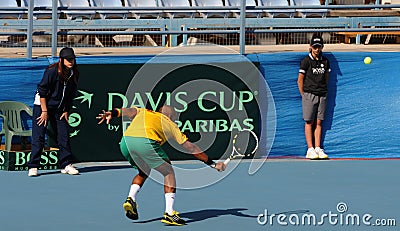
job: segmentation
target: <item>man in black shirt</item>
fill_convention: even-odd
[[[313,36],[310,43],[310,53],[301,61],[298,79],[298,87],[302,98],[303,118],[305,121],[305,136],[308,149],[306,154],[306,158],[311,159],[327,159],[328,157],[322,148],[321,140],[322,126],[322,122],[325,118],[326,100],[329,72],[331,71],[329,61],[326,57],[322,56],[323,40],[321,36]],[[313,131],[313,126],[316,129]]]

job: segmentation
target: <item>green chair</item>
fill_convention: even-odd
[[[0,118],[2,118],[2,121],[0,135],[0,142],[1,144],[2,137],[5,136],[5,151],[11,151],[11,147],[12,137],[15,136],[28,137],[32,136],[32,130],[28,128],[26,124],[24,124],[23,117],[22,115],[24,111],[31,119],[33,113],[32,109],[27,105],[21,102],[9,101],[2,101],[0,104]]]

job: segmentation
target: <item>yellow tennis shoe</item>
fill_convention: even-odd
[[[123,209],[124,207],[126,217],[130,218],[128,219],[136,220],[138,219],[138,215],[137,206],[136,202],[130,197],[128,197],[123,205]]]
[[[184,220],[181,219],[178,212],[173,210],[172,215],[171,215],[165,212],[163,217],[160,221],[166,224],[179,226],[184,225],[186,224]]]

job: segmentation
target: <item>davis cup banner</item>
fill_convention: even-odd
[[[272,143],[275,130],[275,109],[272,97],[263,77],[258,70],[258,64],[248,61],[245,57],[238,55],[181,55],[174,53],[169,53],[156,56],[143,63],[121,64],[90,64],[80,65],[79,95],[75,99],[75,106],[70,114],[71,138],[73,150],[79,161],[103,161],[124,160],[119,149],[119,142],[130,121],[124,118],[113,118],[108,125],[104,124],[98,125],[95,117],[103,110],[110,110],[116,107],[141,107],[156,111],[165,104],[173,107],[178,116],[176,122],[182,132],[186,134],[190,141],[196,144],[212,158],[217,159],[230,155],[232,136],[239,131],[246,129],[254,131],[260,139],[261,147],[257,157],[267,156]],[[163,146],[172,160],[194,159],[191,155],[186,154],[180,147],[173,142],[169,142]]]

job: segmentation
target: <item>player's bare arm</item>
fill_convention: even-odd
[[[125,117],[130,118],[128,119],[133,120],[137,113],[137,109],[135,108],[121,108],[122,112],[122,116]]]
[[[182,144],[182,145],[186,150],[192,154],[198,159],[204,162],[205,163],[209,163],[209,161],[211,161],[207,155],[196,145],[190,142],[191,141],[187,141]],[[220,163],[215,163],[215,164],[214,168],[221,172],[225,170],[226,166],[223,162],[218,162]]]
[[[136,116],[137,112],[136,108],[115,108],[110,111],[101,110],[103,111],[95,118],[99,120],[98,124],[102,124],[105,120],[107,125],[109,122],[112,118],[122,116],[127,117],[131,120]]]

